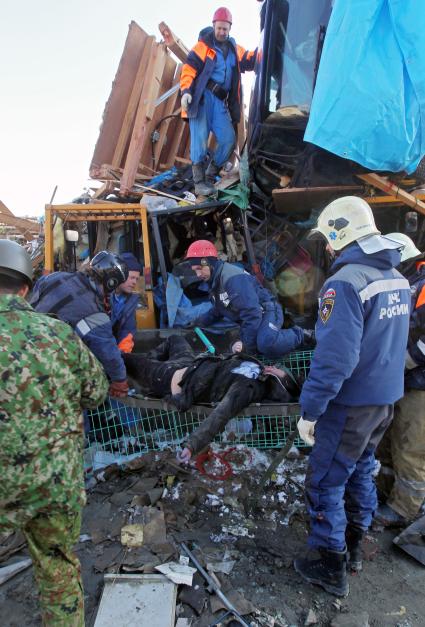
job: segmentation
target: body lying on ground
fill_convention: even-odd
[[[216,404],[213,410],[197,429],[190,435],[185,445],[187,461],[191,455],[200,451],[223,429],[228,421],[251,403],[259,402],[266,399],[281,402],[289,402],[298,397],[300,391],[297,383],[290,373],[273,366],[263,366],[257,359],[242,353],[224,356],[215,356],[207,354],[196,355],[185,338],[177,335],[172,335],[156,349],[147,355],[131,353],[123,356],[129,377],[133,379],[140,391],[145,395],[168,399],[178,410],[187,411],[194,403],[212,403]]]

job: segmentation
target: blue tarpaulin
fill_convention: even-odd
[[[425,151],[425,0],[335,0],[326,36],[308,123],[304,139],[342,157],[355,161],[372,170],[381,170],[414,172]]]

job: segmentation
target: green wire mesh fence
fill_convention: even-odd
[[[210,408],[198,406],[189,411],[183,412],[178,411],[169,406],[161,407],[165,403],[136,397],[126,403],[110,398],[94,410],[87,410],[85,423],[90,425],[87,434],[87,446],[85,452],[85,465],[87,470],[100,468],[113,463],[123,463],[150,451],[158,451],[167,448],[176,449],[202,421],[209,412]],[[297,421],[300,416],[298,403],[285,405],[273,404],[261,404],[248,406],[242,415],[232,418],[227,424],[223,433],[217,436],[216,441],[238,443],[261,449],[282,448],[289,434],[295,430]],[[290,354],[278,361],[266,362],[289,368],[294,375],[303,379],[307,376],[313,351],[299,351]],[[296,439],[295,444],[300,447],[304,446],[303,442]]]

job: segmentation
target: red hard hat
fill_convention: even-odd
[[[190,245],[187,251],[185,259],[199,258],[210,257],[218,258],[218,252],[214,244],[207,240],[197,240]]]
[[[228,23],[232,24],[232,15],[229,9],[228,9],[224,7],[220,7],[215,11],[212,22],[221,21],[230,22]]]

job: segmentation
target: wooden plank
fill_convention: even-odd
[[[167,145],[167,152],[166,157],[162,159],[169,164],[173,165],[180,147],[184,131],[186,126],[188,126],[188,122],[181,118],[177,118],[171,123],[169,131],[169,135],[171,140]]]
[[[120,133],[137,72],[139,68],[145,42],[148,35],[134,21],[129,24],[129,30],[124,49],[108,100],[105,106],[101,127],[90,167],[90,174],[95,178],[96,168],[103,163],[111,163]]]
[[[149,123],[153,116],[155,109],[154,101],[158,96],[161,80],[167,56],[163,45],[156,44],[153,49],[152,61],[147,69],[147,74],[151,76],[151,80],[144,83],[129,148],[126,159],[124,169],[124,173],[121,181],[120,192],[123,194],[127,194],[133,186],[144,144],[148,136]],[[150,73],[150,67],[154,68]]]
[[[184,166],[189,165],[192,163],[190,159],[186,159],[182,157],[176,157],[174,161],[178,163],[176,164],[180,164]]]
[[[33,234],[38,234],[40,229],[39,225],[23,218],[16,218],[13,214],[9,213],[4,213],[0,212],[0,223],[5,225],[14,227],[18,231],[23,235],[29,239],[31,239]]]
[[[114,154],[111,162],[113,166],[121,166],[125,149],[127,146],[140,99],[145,78],[146,78],[146,68],[152,53],[152,49],[156,39],[152,35],[146,38],[138,70],[135,78],[125,114],[122,123],[121,130],[115,148]]]
[[[7,214],[11,215],[12,217],[14,215],[10,209],[0,200],[0,213]]]
[[[44,226],[45,232],[45,242],[44,249],[45,255],[44,270],[46,273],[50,273],[54,271],[54,262],[53,239],[53,228],[52,213],[52,209],[51,205],[45,205],[45,222]]]
[[[168,161],[165,157],[165,153],[168,153],[167,147],[169,142],[165,143],[165,141],[170,139],[169,131],[172,118],[167,116],[175,114],[175,107],[178,96],[179,98],[179,93],[177,92],[169,98],[163,112],[163,118],[169,118],[163,121],[159,129],[160,136],[158,142],[156,142],[154,147],[155,163],[157,164],[161,161]],[[181,70],[181,65],[177,70],[177,72],[174,78],[174,84],[178,84]],[[162,155],[164,144],[165,145],[164,156]]]
[[[362,180],[369,184],[374,186],[390,195],[392,195],[402,203],[414,209],[425,216],[425,202],[414,196],[389,180],[375,173],[366,173],[368,174],[356,175]]]
[[[159,24],[159,29],[163,38],[165,44],[176,56],[181,62],[185,63],[190,50],[186,47],[182,40],[178,38],[168,26],[164,21]]]
[[[154,158],[155,154],[156,143],[152,144],[151,138],[152,134],[157,127],[163,117],[165,116],[168,105],[168,101],[167,100],[156,106],[147,132],[147,138],[143,147],[140,159],[140,163],[153,168],[155,171],[157,168],[158,161],[152,159],[152,150],[154,150]],[[177,65],[175,61],[164,48],[164,51],[166,55],[165,64],[160,80],[159,91],[158,90],[159,96],[165,93],[170,89],[174,82],[174,77]],[[160,136],[163,132],[165,123],[162,123],[159,128]]]
[[[372,196],[366,197],[363,199],[371,205],[388,204],[398,204],[398,205],[402,204],[400,198],[392,195],[388,196]],[[417,193],[419,194],[413,193],[412,195],[420,200],[425,201],[425,194]]]
[[[330,186],[326,187],[292,188],[278,189],[273,189],[272,194],[276,211],[284,213],[304,213],[314,208],[320,208],[321,205],[339,197],[346,195],[360,194],[364,191],[362,186]]]

